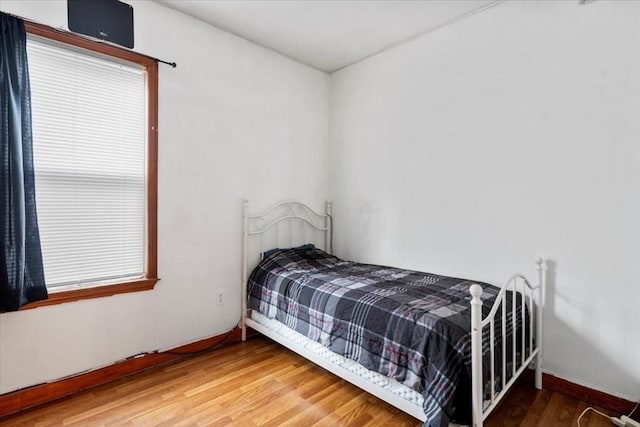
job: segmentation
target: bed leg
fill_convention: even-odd
[[[247,317],[243,315],[242,317],[241,334],[241,339],[243,342],[246,341],[246,328],[245,317]]]
[[[536,269],[538,273],[538,301],[536,309],[536,345],[538,349],[538,352],[536,356],[535,367],[535,387],[540,390],[542,387],[542,365],[543,361],[542,357],[543,347],[543,309],[545,294],[546,270],[546,266],[544,260],[539,257],[535,259],[536,265]]]
[[[472,357],[472,423],[473,427],[482,427],[483,423],[483,407],[482,384],[482,304],[481,296],[483,292],[481,286],[475,284],[470,287],[470,292],[472,296],[471,305],[471,335]]]
[[[243,199],[243,228],[242,251],[242,267],[241,290],[241,338],[243,342],[246,341],[246,325],[247,303],[247,290],[248,268],[248,222],[249,214],[248,216],[249,203],[248,199]]]
[[[535,385],[536,389],[541,390],[542,388],[542,358],[540,352],[539,352],[536,357],[535,366]]]

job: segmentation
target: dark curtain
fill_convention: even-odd
[[[46,299],[48,295],[44,279],[40,240],[37,221],[32,144],[30,91],[26,47],[26,34],[23,20],[0,13],[0,207],[0,236],[2,243],[0,247],[0,311],[16,311],[25,303]]]

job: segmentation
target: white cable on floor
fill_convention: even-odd
[[[604,413],[597,410],[592,407],[588,407],[582,412],[577,421],[577,426],[580,427],[581,427],[581,420],[584,415],[590,410],[591,410],[611,420],[612,420],[612,417]]]

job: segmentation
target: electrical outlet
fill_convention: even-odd
[[[217,305],[221,306],[224,305],[224,291],[220,290],[217,293],[216,297],[216,301]]]

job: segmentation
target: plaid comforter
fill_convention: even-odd
[[[344,261],[316,248],[297,248],[276,251],[266,256],[251,274],[248,284],[249,307],[328,347],[331,351],[356,361],[368,369],[392,378],[422,394],[427,418],[426,426],[447,425],[449,421],[464,424],[471,423],[471,388],[470,285],[478,282],[395,268]],[[489,311],[500,289],[484,283],[479,283],[483,288],[483,318]],[[496,368],[501,364],[497,357]],[[496,338],[496,348],[501,343]],[[489,331],[485,328],[487,340]]]

